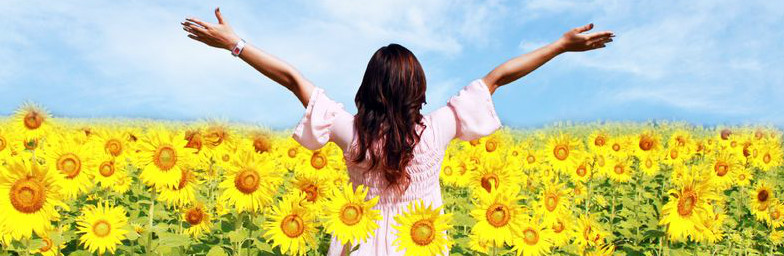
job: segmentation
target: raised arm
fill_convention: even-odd
[[[499,87],[512,82],[528,74],[561,53],[572,51],[587,51],[605,47],[607,43],[611,42],[614,35],[611,31],[607,31],[584,34],[581,33],[591,30],[593,27],[593,23],[570,30],[556,41],[530,52],[514,58],[502,64],[494,69],[483,78],[483,80],[492,94]]]
[[[314,88],[313,84],[301,75],[295,68],[281,60],[257,48],[250,44],[246,44],[239,57],[258,71],[264,75],[285,87],[297,96],[304,108],[307,106],[310,95]],[[183,29],[189,33],[188,37],[206,44],[213,47],[224,49],[231,51],[240,40],[222,16],[219,8],[216,8],[215,13],[219,24],[208,23],[195,18],[188,18],[182,23]]]

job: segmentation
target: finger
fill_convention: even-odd
[[[600,43],[603,43],[612,42],[612,38],[608,37],[598,37],[600,38],[595,38],[587,41],[588,46],[589,45],[592,45]]]
[[[220,11],[219,7],[215,9],[215,14],[219,24],[225,24],[225,22]]]
[[[189,34],[188,37],[194,40],[199,41],[206,44],[207,42],[203,39],[199,37],[192,34]]]
[[[190,30],[189,32],[205,34],[207,34],[207,30],[205,28],[194,25],[196,24],[190,23],[184,23],[184,28],[186,28]]]
[[[602,31],[604,32],[600,32],[592,33],[588,34],[589,41],[590,40],[595,38],[606,37],[614,37],[614,35],[612,31]]]
[[[212,26],[212,24],[205,22],[202,21],[195,18],[186,18],[186,20],[197,24],[201,26],[201,27],[208,28]]]
[[[593,28],[593,23],[590,23],[586,25],[581,27],[575,28],[575,32],[580,33],[585,32]]]

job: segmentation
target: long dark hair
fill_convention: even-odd
[[[361,84],[355,98],[355,102],[358,110],[354,120],[354,128],[358,134],[358,149],[351,158],[356,164],[368,159],[370,164],[369,170],[381,172],[390,186],[402,192],[407,189],[411,179],[405,168],[413,158],[413,151],[421,136],[417,131],[417,125],[423,125],[420,111],[425,101],[426,82],[424,71],[414,54],[403,46],[396,44],[392,44],[380,48],[375,52],[368,64]]]

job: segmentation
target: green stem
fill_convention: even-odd
[[[241,214],[238,214],[237,218],[236,219],[236,229],[238,232],[242,230],[243,226],[243,219]],[[241,255],[242,243],[241,241],[237,243],[237,246],[236,255]]]
[[[149,215],[148,232],[148,238],[146,247],[147,249],[147,253],[148,255],[152,255],[152,243],[153,235],[154,215],[154,211],[156,196],[156,192],[154,188],[153,187],[151,191],[150,204],[149,210],[148,217]]]

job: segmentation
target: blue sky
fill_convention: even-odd
[[[500,89],[493,98],[504,125],[515,127],[537,127],[559,121],[634,120],[680,120],[704,125],[754,123],[784,125],[784,28],[784,1],[573,1],[551,0],[515,1],[352,1],[325,0],[321,1],[107,1],[3,1],[0,11],[0,115],[10,115],[23,101],[35,101],[59,117],[118,117],[193,120],[216,118],[283,129],[293,127],[305,111],[293,95],[225,51],[207,47],[186,37],[178,22],[190,15],[214,22],[213,9],[217,4],[234,30],[249,42],[289,62],[351,112],[356,111],[352,100],[372,52],[393,41],[410,48],[424,65],[428,81],[426,113],[445,104],[450,96],[504,61],[555,40],[567,29],[593,21],[596,30],[613,30],[617,36],[612,44],[598,52],[564,54],[526,77]]]

